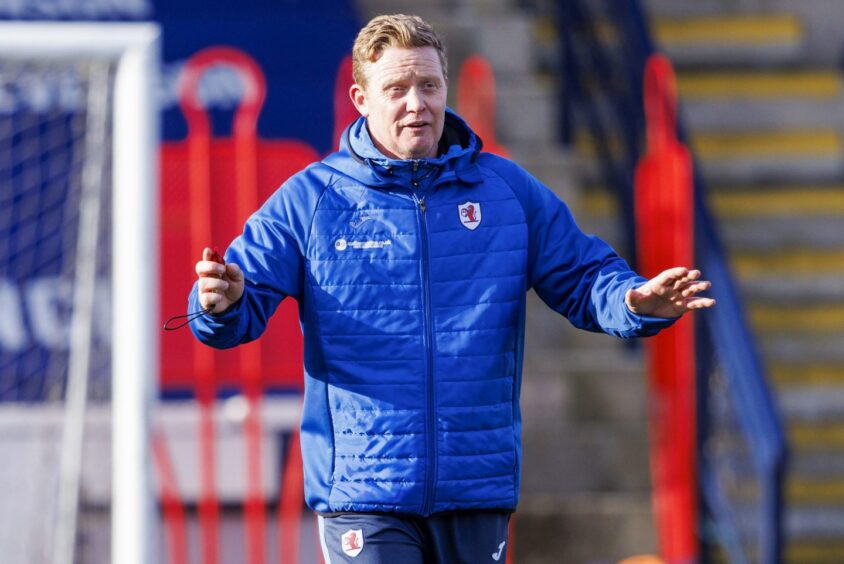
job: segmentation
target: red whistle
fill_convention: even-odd
[[[219,249],[216,247],[212,247],[212,255],[210,258],[211,261],[221,264],[225,265],[225,261],[219,252]]]

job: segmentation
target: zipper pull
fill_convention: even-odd
[[[426,206],[425,199],[423,198],[419,200],[419,205],[420,209],[423,214],[426,212]]]
[[[413,172],[416,172],[418,170],[419,164],[419,160],[413,160],[412,168]]]

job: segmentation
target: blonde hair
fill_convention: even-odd
[[[353,44],[352,57],[352,70],[354,81],[362,86],[366,86],[365,64],[377,61],[385,48],[392,47],[406,48],[425,47],[434,47],[438,54],[442,67],[443,75],[447,77],[447,65],[445,47],[444,43],[429,24],[417,16],[401,14],[376,16],[360,31]]]

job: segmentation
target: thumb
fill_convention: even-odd
[[[213,256],[213,251],[211,248],[205,247],[202,254],[202,260],[205,261],[211,261]]]
[[[228,263],[226,266],[226,274],[231,281],[237,282],[242,281],[244,277],[242,272],[238,265],[234,263]]]

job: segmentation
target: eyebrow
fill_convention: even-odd
[[[404,73],[398,76],[387,78],[383,84],[383,88],[388,88],[394,85],[409,81],[412,79],[410,73]],[[434,82],[440,84],[444,82],[441,79],[435,75],[429,75],[416,75],[415,81],[420,82]]]

